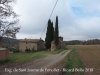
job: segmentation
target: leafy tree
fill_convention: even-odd
[[[55,32],[54,36],[56,47],[59,43],[59,36],[58,23],[58,16],[56,16],[55,28]]]
[[[20,27],[17,26],[19,20],[17,19],[18,15],[14,12],[12,6],[11,6],[13,2],[14,4],[15,0],[0,0],[0,43],[3,37],[9,37],[16,38],[16,33],[18,33],[20,28]],[[13,20],[13,21],[12,22],[12,20]]]

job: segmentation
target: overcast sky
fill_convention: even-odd
[[[79,40],[96,39],[100,39],[100,0],[58,0],[58,2],[53,13],[51,17],[51,19],[53,22],[53,23],[55,27],[55,22],[56,16],[58,16],[59,24],[59,35],[63,37],[65,41],[66,40]],[[14,11],[21,16],[19,16],[19,24],[21,27],[20,31],[17,35],[17,39],[22,39],[26,38],[37,39],[35,38],[39,39],[46,25],[53,8],[56,2],[56,0],[17,0],[17,4],[14,7]],[[41,38],[44,40],[45,39],[46,31],[46,29]]]

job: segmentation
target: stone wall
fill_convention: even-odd
[[[44,46],[45,46],[43,41],[39,41],[37,44],[37,50],[44,50]]]
[[[20,42],[19,47],[19,49],[21,52],[25,52],[26,47],[28,50],[30,48],[31,51],[33,47],[35,51],[39,50],[43,50],[44,48],[44,42],[42,41],[37,42],[39,43],[31,42],[26,42],[28,43],[24,42]]]
[[[8,50],[5,48],[0,48],[0,61],[1,61],[9,59],[9,50]]]
[[[26,47],[28,50],[30,48],[31,51],[33,47],[35,51],[36,49],[37,51],[37,43],[32,43],[26,42],[28,43],[24,42],[20,42],[19,46],[19,50],[22,52],[25,52]]]
[[[51,51],[57,50],[56,49],[56,45],[53,43],[51,43]]]

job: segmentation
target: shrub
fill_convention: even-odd
[[[13,53],[18,53],[19,51],[19,49],[15,49],[14,48]]]
[[[32,52],[34,52],[34,48],[32,48]]]
[[[28,50],[26,47],[25,52],[31,52],[30,47]]]

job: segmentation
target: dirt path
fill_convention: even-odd
[[[5,73],[0,74],[1,75],[37,75],[41,73],[50,72],[54,72],[61,71],[61,70],[56,68],[52,69],[49,68],[52,66],[63,59],[71,50],[66,51],[66,50],[58,54],[54,55],[50,55],[45,58],[41,59],[39,59],[30,63],[29,62],[26,66],[26,64],[22,66],[20,66],[16,68],[11,69],[11,72],[9,67],[9,69],[7,68],[5,68]],[[10,72],[12,73],[9,73]]]

